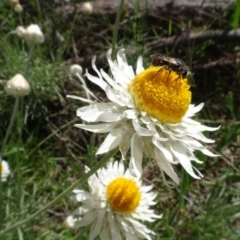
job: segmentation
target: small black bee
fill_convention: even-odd
[[[149,56],[152,60],[151,62],[153,66],[164,66],[165,69],[169,70],[169,74],[168,77],[170,75],[171,71],[175,71],[179,76],[180,79],[180,77],[184,78],[187,78],[190,84],[194,83],[193,82],[193,75],[190,71],[188,66],[181,60],[176,58],[172,58],[162,54],[153,54]],[[161,70],[160,68],[159,72]]]

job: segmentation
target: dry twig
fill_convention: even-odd
[[[202,41],[210,39],[225,39],[223,40],[230,39],[240,39],[240,28],[232,30],[209,30],[202,32],[188,33],[184,33],[181,35],[177,35],[170,37],[165,38],[157,39],[147,44],[146,45],[150,52],[154,49],[156,49],[169,46],[175,46],[181,44],[187,44],[191,41],[199,42]]]

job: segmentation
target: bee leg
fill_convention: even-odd
[[[154,74],[153,78],[161,71],[165,68],[167,68],[165,66],[161,68]]]
[[[179,79],[183,79],[183,76],[181,72],[179,71],[176,72],[178,76],[175,80],[176,81],[181,80]]]
[[[168,74],[167,79],[168,80],[170,75],[172,71],[172,69],[168,66],[166,66],[165,69],[168,70]]]
[[[177,81],[181,79],[182,77],[180,74],[175,80]]]

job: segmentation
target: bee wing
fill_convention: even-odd
[[[186,64],[184,63],[185,62],[180,59],[176,59],[178,58],[174,59],[176,62],[176,64],[184,66],[186,66]]]
[[[191,86],[196,86],[194,81],[193,74],[192,72],[189,72],[187,76],[188,84]]]
[[[150,57],[152,59],[158,58],[161,54],[151,54]]]
[[[163,60],[174,65],[180,65],[178,63],[178,59],[173,58],[165,55],[163,55],[161,56]]]

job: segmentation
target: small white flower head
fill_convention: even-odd
[[[92,3],[88,2],[84,2],[82,5],[82,6],[81,10],[83,14],[87,15],[91,15],[93,12],[93,8]]]
[[[82,75],[83,71],[82,67],[80,65],[76,64],[75,64],[71,66],[70,69],[70,73],[72,76],[76,76],[79,75],[77,74]]]
[[[29,44],[39,44],[43,42],[44,42],[44,36],[40,28],[37,24],[32,24],[27,27],[28,28],[24,28],[21,26],[17,27],[16,32],[19,37],[24,38],[27,42]]]
[[[1,160],[0,158],[0,172],[1,180],[2,182],[6,181],[8,176],[10,173],[10,169],[8,164],[5,160]]]
[[[21,97],[25,96],[29,94],[31,90],[30,86],[28,82],[24,77],[24,76],[20,74],[16,74],[14,77],[7,81],[5,88],[6,93],[15,97]]]
[[[18,0],[9,0],[9,1],[11,5],[15,11],[20,13],[21,12],[23,11],[23,7],[22,6],[19,2]]]
[[[26,28],[26,32],[25,37],[26,41],[30,44],[39,44],[43,42],[44,42],[44,36],[40,28],[37,24],[32,24],[30,25]]]
[[[16,29],[16,33],[19,37],[24,38],[26,33],[26,29],[24,27],[20,26],[19,25]]]
[[[153,186],[142,186],[140,179],[131,175],[129,170],[125,170],[122,162],[118,163],[117,161],[108,164],[107,168],[103,168],[97,171],[97,174],[92,175],[88,180],[90,192],[77,189],[73,191],[75,195],[74,199],[82,204],[81,206],[68,217],[65,222],[65,226],[76,228],[83,227],[91,225],[89,239],[93,239],[100,235],[101,240],[111,239],[114,240],[129,239],[136,240],[140,238],[151,240],[151,236],[155,233],[140,222],[145,221],[152,222],[162,217],[153,213],[155,212],[149,208],[157,203],[155,201],[157,194],[151,191]],[[86,167],[84,167],[87,173],[90,170]]]
[[[208,156],[214,157],[216,155],[209,151],[202,143],[212,143],[215,141],[205,137],[202,132],[205,131],[214,131],[218,129],[202,125],[201,123],[191,118],[204,107],[203,102],[197,106],[191,104],[191,94],[189,82],[187,77],[183,77],[179,73],[164,66],[154,66],[144,69],[142,59],[140,56],[137,62],[136,72],[128,63],[123,49],[118,52],[116,61],[111,59],[111,50],[108,51],[107,57],[111,73],[109,76],[104,70],[98,70],[95,64],[96,58],[94,57],[92,61],[92,66],[98,76],[92,75],[86,71],[86,75],[89,80],[100,87],[106,94],[108,101],[104,102],[98,102],[96,95],[94,100],[90,101],[81,97],[68,96],[89,103],[90,105],[78,109],[77,114],[82,120],[91,124],[77,124],[74,126],[97,133],[108,133],[107,137],[101,145],[96,154],[103,154],[119,146],[123,159],[131,148],[131,154],[130,165],[138,175],[142,175],[142,164],[143,154],[150,158],[155,159],[162,173],[164,172],[177,183],[179,183],[179,179],[173,168],[174,165],[179,164],[194,178],[199,179],[203,176],[192,164],[192,162],[201,163],[194,154],[195,151],[199,151]]]
[[[21,4],[16,4],[14,7],[14,11],[18,12],[19,13],[23,11],[23,8]]]

